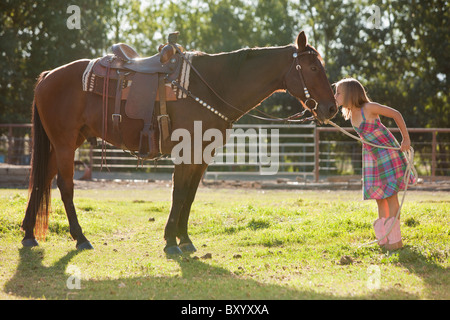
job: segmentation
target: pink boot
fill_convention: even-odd
[[[373,224],[373,225],[375,232],[376,237],[378,240],[382,238],[386,233],[385,228],[385,218],[380,218],[376,220],[375,220]],[[387,237],[380,241],[379,240],[378,245],[383,246],[387,243]]]
[[[385,226],[384,226],[386,231],[388,231],[391,227],[391,226],[395,221],[395,223],[390,233],[387,238],[388,242],[384,247],[388,250],[395,250],[399,249],[403,247],[402,239],[400,229],[400,221],[395,219],[395,217],[391,217],[387,219],[386,218]]]

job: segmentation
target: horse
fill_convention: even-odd
[[[334,117],[338,110],[332,89],[326,74],[323,61],[317,50],[308,43],[306,34],[301,30],[294,43],[283,46],[239,49],[235,51],[215,54],[199,53],[192,59],[192,67],[196,70],[190,74],[189,95],[186,99],[166,102],[172,130],[185,129],[194,134],[194,122],[201,121],[203,132],[212,128],[225,134],[235,121],[255,108],[264,100],[278,90],[287,92],[299,100],[305,110],[309,109],[317,122],[322,123]],[[138,150],[140,134],[143,125],[142,120],[131,119],[124,115],[121,119],[121,135],[114,131],[112,123],[113,111],[107,110],[106,119],[103,114],[101,96],[96,99],[88,98],[93,94],[82,90],[81,79],[90,59],[81,59],[42,73],[37,80],[32,107],[32,155],[29,188],[29,197],[25,214],[21,227],[25,234],[21,244],[25,247],[39,246],[37,239],[43,239],[47,230],[51,195],[51,185],[55,175],[69,223],[69,230],[78,250],[94,249],[85,236],[78,221],[74,201],[74,157],[76,149],[89,137],[99,137],[117,147],[126,145],[129,150]],[[195,252],[195,247],[188,234],[188,222],[191,208],[201,179],[208,165],[207,161],[175,163],[172,178],[172,198],[170,211],[164,232],[165,246],[163,250],[168,255],[178,255]],[[221,143],[226,144],[225,137]]]

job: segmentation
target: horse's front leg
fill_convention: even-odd
[[[180,164],[175,166],[173,177],[172,206],[165,229],[164,237],[166,241],[166,245],[164,249],[165,253],[170,255],[177,254],[181,254],[184,252],[193,252],[196,250],[188,236],[187,231],[187,225],[191,206],[195,196],[197,188],[203,173],[207,166],[205,165]],[[180,240],[180,248],[177,244],[177,236]]]
[[[188,193],[186,199],[182,208],[178,223],[177,230],[177,237],[180,241],[179,242],[179,247],[183,253],[191,253],[197,251],[195,247],[189,237],[188,232],[188,222],[192,204],[194,200],[199,184],[204,173],[207,167],[206,163],[201,165],[196,165],[193,173],[189,182]]]
[[[181,211],[183,207],[184,201],[187,195],[187,191],[183,188],[175,186],[174,183],[172,194],[172,204],[171,209],[168,220],[166,224],[164,236],[166,243],[164,250],[165,253],[169,255],[178,255],[183,253],[178,246],[176,238],[177,232],[177,226]]]

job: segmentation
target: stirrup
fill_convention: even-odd
[[[151,137],[153,129],[152,131],[149,127],[150,126],[144,126],[144,128],[141,132],[140,134],[139,149],[136,155],[139,158],[143,159],[147,159],[150,157],[152,150]],[[144,150],[147,149],[146,153],[145,154]],[[145,147],[145,143],[147,147],[146,149]]]

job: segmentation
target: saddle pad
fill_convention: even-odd
[[[108,86],[107,90],[105,90],[104,85],[105,78],[100,76],[95,75],[95,73],[92,73],[86,77],[88,78],[83,78],[83,91],[91,92],[101,96],[107,92],[109,98],[116,98],[117,82],[119,80],[113,79],[109,79]],[[128,74],[122,82],[122,87],[121,100],[127,100],[128,96],[132,82],[133,82],[134,74]]]
[[[93,59],[92,61],[91,59],[83,74],[82,79],[82,85],[83,91],[93,91],[94,81],[93,77],[91,77],[92,73],[92,70],[95,64],[99,59]]]
[[[183,62],[178,80],[180,85],[187,90],[188,90],[189,86],[190,70],[191,69],[190,64],[188,64],[183,58]],[[174,86],[173,88],[177,95],[177,98],[180,99],[186,98],[187,96],[183,91]],[[191,63],[193,59],[193,57],[197,55],[195,52],[187,52],[186,51],[185,56]]]

